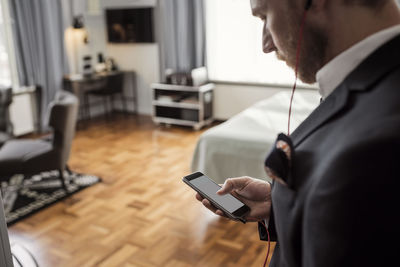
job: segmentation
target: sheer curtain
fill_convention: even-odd
[[[17,63],[19,78],[21,85],[30,86],[34,85],[41,87],[41,121],[43,126],[46,119],[46,112],[48,104],[54,99],[56,92],[62,88],[62,78],[66,71],[66,57],[64,47],[64,30],[62,8],[62,0],[9,0],[11,11],[11,16],[14,21],[13,29],[16,46],[15,52]]]
[[[179,71],[189,71],[194,68],[204,66],[205,64],[205,32],[204,9],[204,0],[161,0],[160,3],[162,30],[162,34],[164,62],[164,69],[170,68]]]
[[[3,15],[4,10],[2,6],[2,2],[0,0],[0,71],[0,87],[11,87],[12,85],[11,69],[10,64],[8,51],[7,46],[6,33],[6,29],[5,20]]]
[[[282,85],[292,85],[294,81],[295,77],[293,70],[286,66],[284,62],[278,60],[274,54],[264,54],[262,51],[262,29],[263,25],[261,20],[252,16],[249,0],[206,0],[207,42],[207,63],[209,74],[211,80],[220,81],[273,84]]]

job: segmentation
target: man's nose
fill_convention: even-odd
[[[276,47],[273,41],[271,33],[268,28],[266,24],[267,23],[264,23],[263,32],[263,42],[262,46],[264,54],[265,53],[270,53],[276,51]]]

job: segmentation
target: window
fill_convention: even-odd
[[[15,61],[14,54],[12,39],[11,27],[9,21],[9,17],[8,1],[0,0],[0,86],[5,87],[12,87],[17,90],[18,86],[18,80]]]
[[[0,86],[8,87],[11,86],[11,74],[7,49],[5,35],[6,37],[5,28],[5,24],[3,18],[3,11],[1,1],[0,3],[0,71]]]
[[[260,19],[253,17],[251,12],[250,1],[242,0],[207,0],[206,5],[207,39],[207,62],[210,79],[216,81],[272,84],[292,86],[295,78],[293,70],[286,66],[285,62],[279,61],[276,57],[275,53],[265,54],[262,51],[262,32],[263,24]]]

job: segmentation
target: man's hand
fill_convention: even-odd
[[[233,178],[227,179],[221,189],[216,194],[223,195],[230,193],[239,199],[248,206],[252,209],[245,219],[250,222],[256,222],[265,219],[269,218],[270,214],[271,206],[271,187],[269,183],[264,181],[248,177],[241,177],[237,178]],[[196,195],[197,200],[201,201],[204,206],[216,214],[220,216],[227,217],[224,212],[218,209],[211,204],[208,200],[203,198],[200,194]]]

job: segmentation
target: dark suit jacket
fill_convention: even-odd
[[[272,237],[278,240],[270,266],[303,266],[307,267],[360,266],[393,266],[400,256],[400,159],[400,35],[381,47],[365,60],[344,81],[296,130],[291,136],[295,150],[291,174],[288,179],[288,187],[276,182],[272,186],[272,207],[273,211],[269,226]],[[260,227],[260,238],[265,239],[265,230]]]

